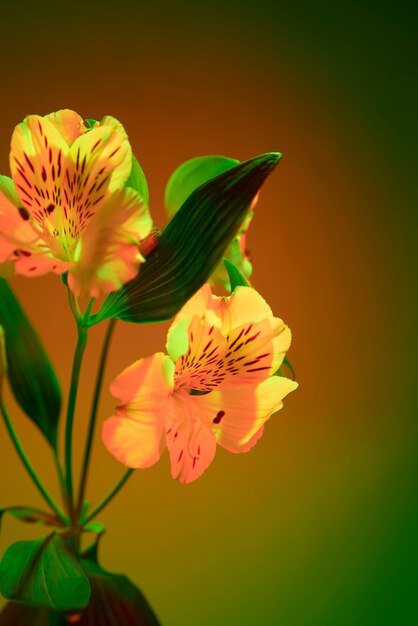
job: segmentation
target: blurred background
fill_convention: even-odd
[[[165,626],[256,625],[311,626],[398,625],[418,623],[417,454],[416,351],[412,350],[416,320],[416,286],[417,56],[416,17],[412,3],[305,1],[140,2],[36,3],[3,1],[0,29],[1,98],[0,172],[9,175],[8,156],[12,128],[29,113],[45,114],[67,107],[96,120],[109,113],[123,122],[149,183],[151,208],[157,227],[164,226],[163,193],[169,175],[182,161],[198,155],[219,154],[243,160],[264,152],[280,150],[285,156],[262,190],[248,240],[254,264],[253,284],[292,329],[294,338],[289,356],[301,386],[269,422],[263,438],[249,454],[235,456],[219,448],[214,463],[201,479],[185,487],[170,479],[167,454],[154,468],[136,472],[114,503],[99,518],[109,527],[100,552],[104,568],[125,573],[143,590]],[[67,392],[76,333],[62,285],[56,277],[12,280],[12,284],[40,333]],[[118,323],[106,375],[106,383],[135,359],[163,349],[168,324],[141,326]],[[42,505],[0,425],[0,507],[13,504]],[[80,464],[98,356],[105,325],[91,329],[77,409],[75,459]],[[95,505],[118,479],[123,469],[105,450],[97,433],[88,494]],[[57,490],[47,446],[26,418],[13,408],[14,421],[34,463],[51,489]],[[1,554],[12,541],[40,536],[43,530],[6,518],[0,539]],[[111,415],[114,405],[106,386],[100,407],[100,421]]]

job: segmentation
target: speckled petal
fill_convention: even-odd
[[[193,415],[193,403],[189,400],[193,397],[183,392],[174,394],[170,399],[170,408],[166,431],[166,442],[170,454],[171,470],[172,477],[184,484],[190,483],[200,477],[214,459],[216,451],[216,438],[209,428],[200,420],[198,415]]]
[[[218,444],[232,452],[247,452],[262,435],[262,427],[272,414],[283,407],[282,399],[290,392],[297,388],[297,383],[283,377],[273,376],[258,385],[247,385],[240,388],[225,390],[217,390],[203,396],[190,396],[190,401],[194,406],[194,415],[200,415],[201,422],[207,425],[211,423]]]
[[[148,209],[134,190],[125,188],[112,193],[93,217],[79,240],[74,256],[76,263],[68,278],[68,283],[71,289],[76,295],[96,297],[119,289],[125,283],[134,278],[138,271],[140,263],[144,260],[139,251],[140,241],[146,237],[151,230],[152,222]]]

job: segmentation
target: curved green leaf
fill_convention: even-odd
[[[222,257],[225,249],[238,230],[254,197],[281,157],[280,153],[268,153],[239,164],[224,172],[197,188],[188,198],[163,231],[156,247],[152,250],[138,276],[119,291],[108,296],[99,312],[89,320],[90,326],[106,318],[113,317],[132,322],[140,323],[164,321],[173,317],[184,304],[206,281]]]
[[[283,376],[288,377],[289,371],[290,373],[290,377],[294,380],[296,379],[296,375],[293,367],[287,357],[284,357],[284,359],[280,367],[277,371],[276,374],[280,376]]]
[[[36,541],[26,541],[18,542],[9,547],[0,564],[0,591],[5,597],[30,606],[61,612],[78,610],[83,608],[87,605],[90,595],[90,586],[87,578],[69,547],[61,537],[54,533],[47,537]]]
[[[68,626],[68,623],[73,621],[78,626],[160,626],[159,622],[144,596],[139,590],[126,576],[112,574],[104,570],[92,560],[82,559],[81,563],[85,570],[91,585],[91,596],[87,607],[82,612],[67,618],[38,608],[30,608],[9,602],[0,615],[0,626]]]
[[[6,344],[6,351],[9,381],[16,400],[28,416],[39,428],[52,446],[56,448],[58,423],[61,406],[61,394],[58,380],[46,353],[37,334],[5,279],[0,278],[0,324],[4,329]]]
[[[142,169],[134,155],[132,155],[132,167],[130,175],[125,185],[126,186],[134,189],[139,195],[143,201],[147,204],[149,203],[149,192],[147,183],[145,175]]]
[[[224,264],[228,274],[231,288],[231,293],[237,286],[249,286],[249,284],[245,277],[241,273],[235,265],[225,258],[224,260]]]
[[[0,509],[0,525],[3,515],[6,513],[23,522],[38,524],[57,527],[62,525],[61,521],[54,516],[46,512],[44,512],[38,509],[20,506],[14,506]]]
[[[228,170],[237,165],[240,161],[222,156],[203,156],[190,159],[179,166],[170,177],[165,192],[165,205],[169,216],[174,215],[180,208],[193,191],[206,182],[219,174]]]

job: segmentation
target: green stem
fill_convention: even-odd
[[[71,521],[61,509],[57,503],[54,500],[42,483],[31,464],[21,444],[13,425],[7,410],[3,402],[1,402],[1,410],[6,426],[17,452],[30,476],[45,500],[61,521],[67,525],[71,523]]]
[[[107,356],[113,331],[116,323],[116,319],[112,319],[109,324],[106,332],[102,349],[97,376],[91,412],[89,428],[85,451],[80,483],[78,502],[76,509],[79,515],[83,504],[89,465],[96,421],[98,406],[103,380]]]
[[[132,469],[128,469],[117,484],[111,491],[103,500],[85,519],[81,520],[80,524],[84,525],[90,521],[100,513],[107,505],[117,494],[122,488],[132,474],[134,470]]]
[[[74,416],[79,380],[82,359],[86,347],[88,335],[88,328],[82,325],[82,320],[77,320],[78,340],[74,356],[71,380],[68,404],[65,437],[66,487],[71,515],[74,515],[73,490],[72,463],[72,440]]]
[[[68,500],[66,490],[66,486],[64,473],[59,459],[58,452],[56,448],[54,448],[53,455],[54,461],[58,476],[62,500],[68,505]]]

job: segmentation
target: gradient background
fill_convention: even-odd
[[[263,190],[248,239],[255,265],[254,284],[293,331],[294,341],[289,356],[301,387],[286,400],[284,410],[272,418],[261,441],[249,455],[235,456],[220,449],[210,471],[188,488],[171,481],[167,456],[152,469],[137,472],[115,502],[101,517],[109,529],[102,546],[102,563],[108,570],[126,572],[144,591],[165,626],[262,625],[304,626],[411,625],[418,622],[417,457],[416,354],[414,349],[416,275],[413,254],[416,248],[417,94],[417,61],[416,17],[411,3],[306,1],[181,3],[141,2],[39,4],[3,1],[0,29],[1,88],[0,171],[8,174],[8,148],[13,127],[28,113],[45,114],[66,106],[95,119],[111,113],[123,122],[148,179],[155,223],[163,226],[162,194],[169,175],[182,161],[197,155],[222,154],[242,160],[267,151],[282,150],[284,159]],[[35,280],[15,279],[13,285],[37,326],[67,390],[75,334],[64,291],[55,277]],[[106,381],[134,360],[163,348],[167,324],[146,327],[118,324]],[[41,504],[0,427],[0,505]],[[105,328],[92,329],[79,399],[75,457],[80,458],[97,357]],[[106,453],[97,437],[89,493],[96,504],[121,475],[121,467]],[[56,489],[46,444],[27,420],[15,411],[17,427],[50,487]],[[6,519],[0,541],[1,553],[11,541],[38,536],[44,531]],[[110,416],[114,401],[104,393],[100,417]]]

